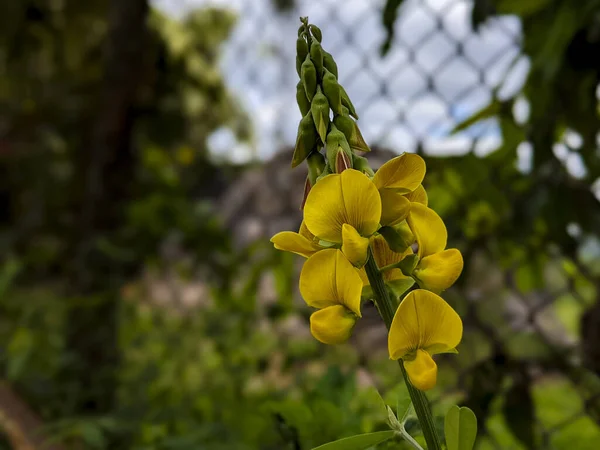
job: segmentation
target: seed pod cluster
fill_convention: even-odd
[[[296,98],[302,117],[298,131],[295,150],[292,160],[292,168],[308,158],[310,162],[307,183],[307,190],[326,174],[339,172],[353,167],[372,176],[372,171],[356,152],[366,152],[370,150],[361,133],[356,122],[358,118],[354,107],[347,93],[338,80],[338,67],[332,55],[322,47],[322,31],[315,25],[309,24],[307,18],[301,18],[302,23],[299,29],[296,47],[296,68],[301,80],[297,85]]]

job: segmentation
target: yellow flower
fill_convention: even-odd
[[[381,166],[374,176],[373,181],[380,194],[382,205],[382,209],[381,226],[393,226],[405,220],[409,213],[413,201],[423,201],[424,194],[426,203],[426,195],[421,183],[425,174],[425,163],[421,157],[415,154],[406,153],[390,160]],[[412,194],[412,198],[408,196]]]
[[[401,359],[412,383],[419,390],[429,390],[435,386],[437,379],[437,366],[431,355],[442,353],[454,352],[462,337],[462,322],[457,313],[439,296],[426,290],[418,289],[409,293],[400,304],[393,319],[388,336],[388,347],[390,358],[394,360]]]
[[[304,219],[308,230],[319,239],[341,246],[342,251],[351,263],[359,267],[365,264],[367,257],[368,239],[380,227],[381,211],[381,199],[377,189],[373,183],[365,174],[353,169],[348,169],[339,174],[334,174],[326,176],[316,183],[308,195],[304,209]]]
[[[309,257],[318,251],[323,249],[315,239],[315,237],[308,229],[303,220],[298,233],[287,231],[281,232],[272,237],[271,241],[276,249],[295,253],[304,257],[307,258]]]
[[[325,249],[314,254],[306,261],[301,272],[299,286],[301,295],[308,305],[320,309],[311,315],[311,332],[316,339],[327,344],[338,344],[348,339],[357,319],[361,316],[360,307],[363,282],[357,270],[338,249]]]
[[[450,287],[459,277],[463,268],[463,259],[459,249],[445,249],[447,241],[447,230],[442,220],[436,212],[420,203],[411,203],[411,210],[407,221],[418,243],[418,250],[419,262],[412,274],[420,286],[435,292],[440,292]]]

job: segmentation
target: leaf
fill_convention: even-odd
[[[466,407],[461,408],[455,405],[450,408],[446,416],[444,428],[446,438],[447,450],[472,450],[475,443],[477,432],[477,420],[473,411]]]
[[[404,0],[387,0],[383,10],[382,20],[384,28],[386,32],[386,36],[385,40],[380,49],[381,55],[386,55],[389,50],[390,50],[392,41],[394,36],[394,25],[397,15],[398,10],[402,4]]]
[[[468,118],[458,124],[451,130],[451,134],[454,134],[458,132],[466,129],[478,122],[485,119],[495,116],[501,111],[502,104],[499,100],[495,99]]]
[[[414,284],[414,280],[411,278],[405,278],[401,279],[397,279],[386,283],[392,291],[396,296],[396,297],[400,297],[408,291]]]
[[[401,423],[404,424],[409,415],[410,408],[411,404],[411,400],[409,392],[405,384],[403,384],[402,388],[398,394],[397,401],[397,417],[400,418]]]
[[[322,445],[312,449],[315,450],[365,450],[371,447],[387,440],[394,436],[395,432],[391,430],[382,431],[357,435],[345,438]]]
[[[391,428],[396,431],[400,431],[404,430],[402,425],[399,421],[395,414],[390,406],[386,405],[388,417],[388,423],[390,427]]]

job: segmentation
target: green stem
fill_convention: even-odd
[[[398,360],[407,387],[427,444],[428,450],[442,450],[441,442],[436,430],[434,421],[428,401],[425,393],[413,387],[409,380],[407,373],[401,360]],[[390,328],[395,312],[394,303],[390,297],[381,274],[373,257],[371,249],[369,249],[369,256],[365,268],[372,290],[377,307],[388,329]]]

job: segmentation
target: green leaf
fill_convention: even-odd
[[[411,404],[411,400],[409,392],[406,386],[403,383],[403,387],[398,394],[397,401],[397,417],[400,418],[401,423],[404,424],[409,415],[409,411]]]
[[[328,443],[315,448],[312,450],[365,450],[371,447],[387,440],[393,437],[396,432],[389,430],[387,431],[382,431],[352,436]]]
[[[391,407],[386,405],[388,417],[388,423],[392,429],[399,432],[403,430],[403,427],[396,416]]]
[[[411,278],[403,278],[405,279],[400,279],[387,282],[387,284],[393,292],[397,297],[401,297],[404,293],[414,285],[414,280]]]
[[[461,408],[456,405],[450,408],[446,416],[444,429],[446,438],[447,450],[472,450],[475,443],[477,432],[477,420],[473,411],[466,407]]]

